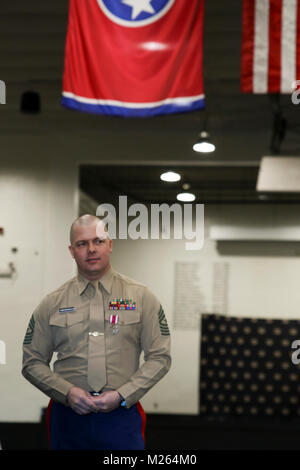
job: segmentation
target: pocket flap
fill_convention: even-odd
[[[49,325],[54,326],[62,327],[66,327],[67,323],[66,322],[66,316],[67,315],[56,312],[52,315],[51,316],[49,321]]]
[[[79,312],[75,312],[69,313],[67,315],[67,325],[70,326],[71,326],[78,323],[82,322],[84,318],[83,312],[77,311]]]
[[[56,312],[52,315],[51,316],[49,321],[49,325],[53,326],[64,327],[71,326],[78,323],[82,322],[84,317],[82,312],[78,311],[80,312],[64,313]]]
[[[131,324],[138,323],[141,321],[141,317],[140,312],[132,310],[119,310],[121,311],[115,310],[109,310],[106,315],[106,320],[108,320],[109,321],[111,313],[113,315],[119,315],[119,319],[118,323],[121,325],[127,325]]]

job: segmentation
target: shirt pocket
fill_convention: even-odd
[[[86,341],[85,328],[85,318],[84,311],[81,307],[74,312],[63,313],[59,312],[55,312],[51,317],[48,324],[52,327],[52,337],[55,351],[63,353],[64,352],[74,351],[78,346],[81,342]]]
[[[51,328],[51,332],[54,351],[59,352],[63,352],[67,350],[68,346],[68,337],[67,330],[66,315],[58,312],[54,312],[51,316],[49,320],[49,325]]]
[[[138,347],[140,342],[141,324],[141,314],[139,311],[131,310],[108,310],[105,315],[105,332],[106,344],[108,348],[113,349],[127,349],[131,347]],[[117,325],[110,325],[110,315],[118,315],[119,317]],[[117,332],[114,333],[114,326],[116,326]]]

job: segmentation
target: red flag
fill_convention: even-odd
[[[294,81],[300,78],[300,9],[298,0],[244,0],[243,5],[242,69],[241,86],[242,92],[263,93],[291,93],[295,86]]]
[[[135,117],[189,111],[204,107],[202,64],[202,43],[204,0],[69,0],[69,16],[65,55],[62,104],[69,108],[86,112]]]

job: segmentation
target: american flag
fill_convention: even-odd
[[[294,82],[300,78],[300,10],[298,0],[243,0],[242,37],[242,61],[241,88],[242,92],[259,93],[291,93],[295,87]]]

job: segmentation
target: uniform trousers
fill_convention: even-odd
[[[50,450],[145,450],[144,435],[146,416],[140,402],[129,408],[120,407],[108,413],[91,413],[87,415],[77,415],[71,408],[51,400],[47,410],[47,424]]]

